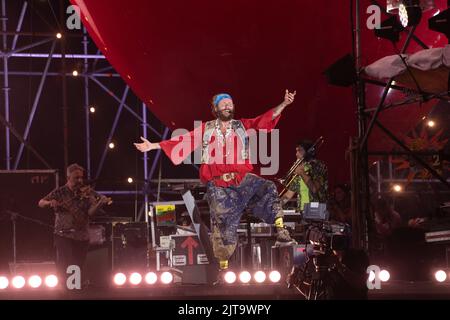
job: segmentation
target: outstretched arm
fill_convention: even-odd
[[[293,103],[296,94],[296,90],[292,93],[290,93],[286,88],[284,99],[282,103],[273,109],[273,119],[274,119],[280,115],[285,108],[289,105]]]
[[[143,137],[141,137],[142,143],[134,143],[135,147],[140,151],[143,152],[147,152],[156,149],[161,149],[161,147],[159,143],[151,143],[150,141]]]
[[[279,105],[274,108],[270,109],[263,114],[255,118],[247,119],[240,119],[243,123],[246,129],[264,130],[268,130],[269,132],[275,128],[277,123],[284,108],[291,104],[294,100],[296,92],[290,94],[287,89],[285,95],[283,102]]]
[[[204,122],[199,126],[195,127],[195,129],[189,132],[185,130],[180,130],[177,132],[183,131],[183,133],[173,137],[171,139],[162,141],[158,143],[152,143],[143,137],[141,137],[142,143],[134,143],[135,147],[142,152],[146,152],[157,149],[162,149],[163,152],[170,158],[174,165],[180,164],[196,149],[201,146],[204,127]]]

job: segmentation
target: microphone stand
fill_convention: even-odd
[[[12,223],[13,235],[13,242],[13,263],[14,267],[13,272],[14,274],[16,270],[17,258],[17,239],[16,228],[17,218],[22,218],[23,220],[32,222],[49,228],[53,230],[54,230],[54,227],[40,221],[27,217],[24,216],[16,212],[9,210],[5,210],[4,212],[11,217],[10,218],[10,219]]]
[[[6,213],[10,215],[10,220],[12,221],[13,233],[13,264],[14,268],[13,273],[14,275],[16,271],[17,258],[17,254],[16,235],[16,223],[18,215],[17,213],[9,211]]]

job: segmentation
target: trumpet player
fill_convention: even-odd
[[[319,202],[326,203],[328,194],[328,171],[327,167],[323,161],[316,159],[315,151],[310,151],[313,144],[310,140],[301,140],[296,147],[296,157],[300,160],[305,160],[294,170],[295,177],[293,181],[289,186],[288,190],[282,195],[282,203],[285,204],[296,194],[298,195],[297,206],[297,211],[302,212],[306,203],[315,202]]]

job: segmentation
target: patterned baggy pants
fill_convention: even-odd
[[[282,216],[282,208],[280,199],[275,184],[271,181],[265,179],[253,174],[247,174],[238,186],[222,187],[216,187],[213,182],[209,182],[207,186],[207,198],[210,209],[212,226],[212,243],[214,255],[219,261],[228,260],[234,252],[236,247],[238,238],[237,231],[241,217],[245,209],[251,210],[253,215],[270,224],[274,223],[275,218]]]

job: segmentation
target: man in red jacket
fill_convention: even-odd
[[[280,199],[275,184],[252,173],[253,169],[250,159],[249,136],[257,130],[265,130],[270,131],[275,128],[283,110],[294,101],[296,92],[291,93],[286,90],[283,102],[278,106],[255,118],[237,120],[233,119],[235,109],[232,98],[229,94],[222,93],[214,96],[211,103],[212,111],[216,119],[204,123],[190,132],[159,143],[153,143],[141,137],[143,143],[135,143],[136,148],[143,153],[156,149],[162,149],[176,166],[185,160],[192,152],[201,146],[201,157],[200,178],[207,186],[207,198],[210,208],[212,220],[212,240],[214,256],[218,259],[221,270],[228,268],[228,261],[236,248],[237,240],[237,230],[241,216],[246,208],[250,208],[255,216],[270,224],[275,223],[278,232],[277,244],[289,244],[294,242],[283,225],[283,213]]]

